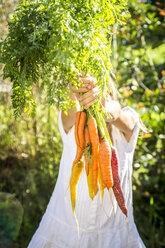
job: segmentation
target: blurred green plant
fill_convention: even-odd
[[[20,227],[22,223],[23,211],[22,205],[21,204],[15,197],[15,196],[8,193],[6,193],[0,192],[0,247],[5,247],[5,248],[9,247],[12,242],[16,239],[19,233]]]
[[[58,112],[52,106],[41,103],[41,97],[37,100],[38,105],[35,118],[26,117],[15,120],[12,109],[13,106],[5,107],[10,104],[0,104],[0,120],[0,134],[0,191],[7,192],[14,194],[21,203],[23,207],[24,211],[23,221],[21,227],[20,232],[15,241],[11,244],[11,248],[23,247],[27,247],[29,241],[38,226],[42,216],[45,211],[57,179],[62,148],[62,144],[59,132],[57,126],[57,116]],[[5,244],[1,246],[5,248]]]
[[[163,192],[165,192],[165,139],[165,116],[164,112],[165,96],[165,42],[164,33],[165,21],[160,12],[157,5],[158,1],[155,5],[139,3],[134,0],[129,2],[129,10],[132,17],[128,20],[128,24],[118,29],[114,28],[115,33],[112,41],[113,47],[113,64],[116,76],[116,80],[122,99],[122,104],[132,106],[140,115],[144,123],[151,132],[145,134],[141,132],[141,137],[139,138],[135,155],[133,178],[134,208],[135,219],[142,238],[147,247],[156,248],[165,246],[165,240],[164,236],[165,228],[165,198]]]

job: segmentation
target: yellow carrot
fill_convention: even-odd
[[[75,212],[76,198],[76,192],[77,194],[76,190],[77,184],[78,182],[83,169],[83,161],[81,160],[75,164],[73,164],[72,169],[70,180],[70,187],[71,201],[72,205],[73,213]]]
[[[101,204],[102,204],[104,192],[104,188],[105,188],[103,185],[101,175],[100,168],[99,166],[98,175],[98,179],[100,186],[100,192],[101,200]]]
[[[94,196],[93,183],[93,178],[92,174],[93,176],[92,171],[93,171],[92,168],[92,164],[89,164],[88,171],[87,181],[88,185],[88,189],[90,198],[93,200]]]

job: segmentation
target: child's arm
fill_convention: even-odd
[[[127,141],[129,141],[132,135],[135,123],[134,117],[129,113],[125,111],[122,111],[121,107],[118,101],[116,101],[109,99],[104,99],[103,104],[104,107],[106,112],[110,113],[112,117],[112,119],[106,119],[106,122],[108,122],[116,126],[124,135]]]
[[[129,141],[133,133],[133,131],[135,123],[134,117],[129,113],[125,111],[122,111],[121,107],[118,101],[115,101],[111,99],[110,94],[108,98],[102,97],[102,103],[106,112],[110,113],[113,118],[114,119],[106,119],[106,122],[108,122],[116,126],[124,135],[127,141]],[[97,97],[98,93],[98,89],[99,88],[95,87],[85,93],[78,99],[80,103],[80,105],[84,106],[85,109],[88,109],[94,102]],[[92,81],[91,84],[92,86]]]
[[[62,111],[62,119],[64,128],[67,133],[70,129],[75,123],[76,115],[76,113],[79,109],[81,104],[85,109],[87,109],[94,103],[97,98],[98,94],[98,87],[94,87],[93,80],[95,79],[88,75],[81,78],[83,83],[81,87],[77,90],[73,87],[71,87],[72,92],[71,97],[72,99],[77,101],[77,103],[78,103],[76,108],[68,111],[68,115],[65,115]],[[118,101],[111,100],[110,96],[109,95],[109,99],[107,99],[103,97],[103,105],[105,109],[106,112],[110,113],[113,118],[114,119],[106,119],[106,122],[109,122],[117,127],[124,134],[127,141],[129,141],[132,135],[134,127],[135,122],[134,117],[130,114],[126,112],[121,110],[121,107]],[[81,96],[80,96],[79,92],[81,92],[85,93]]]
[[[62,110],[62,119],[64,130],[65,130],[67,134],[69,131],[75,123],[76,117],[76,112],[80,110],[80,102],[79,103],[80,94],[78,93],[84,93],[85,97],[85,101],[86,103],[85,105],[81,104],[83,106],[86,108],[90,107],[95,101],[97,97],[98,91],[97,89],[92,90],[93,86],[93,82],[94,78],[93,78],[88,75],[84,76],[82,74],[81,80],[82,78],[82,83],[81,87],[77,89],[74,87],[70,86],[71,91],[70,98],[75,101],[77,102],[77,103],[76,107],[69,110],[67,116]]]
[[[64,129],[67,134],[69,131],[75,123],[76,117],[76,113],[79,109],[78,108],[78,103],[75,108],[69,109],[67,112],[67,116],[62,110],[62,112],[61,116]],[[77,99],[75,94],[73,93],[70,94],[70,99],[71,99],[77,102]]]

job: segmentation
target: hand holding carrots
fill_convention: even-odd
[[[83,73],[80,78],[82,85],[77,89],[71,85],[70,87],[72,91],[76,96],[81,106],[85,109],[76,113],[75,134],[75,138],[77,149],[75,158],[73,162],[71,175],[70,182],[70,189],[72,206],[74,215],[75,215],[76,196],[76,190],[79,179],[81,174],[83,170],[83,155],[85,162],[85,168],[87,177],[88,189],[90,198],[93,199],[97,193],[100,188],[101,196],[103,200],[104,191],[105,187],[109,192],[112,188],[119,206],[125,215],[127,215],[127,210],[125,205],[124,198],[120,184],[119,174],[118,169],[118,162],[116,150],[113,149],[111,140],[109,134],[107,130],[105,121],[102,115],[101,111],[90,108],[91,105],[96,102],[99,93],[99,89],[97,85],[95,85],[95,78],[88,75],[84,76]],[[103,106],[109,110],[114,101],[112,101],[110,97],[106,99],[103,94]],[[100,186],[99,188],[98,182]]]
[[[80,82],[81,80],[82,84],[78,89],[74,88],[76,87],[70,86],[70,90],[71,88],[72,92],[74,92],[76,96],[78,101],[79,101],[80,105],[84,107],[84,109],[88,109],[91,105],[95,103],[97,99],[99,91],[99,89],[97,85],[95,85],[96,81],[96,78],[89,75],[88,74],[84,76],[83,73],[81,77],[80,78]]]

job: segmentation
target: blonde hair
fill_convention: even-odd
[[[117,91],[117,87],[113,79],[111,78],[113,77],[109,77],[109,93],[112,99],[114,100],[118,100],[122,97],[121,96],[118,90]]]
[[[144,131],[145,134],[153,132],[151,131],[153,130],[149,130],[144,124],[140,116],[139,117],[140,127],[143,133]],[[143,136],[143,135],[142,134],[142,136]]]

